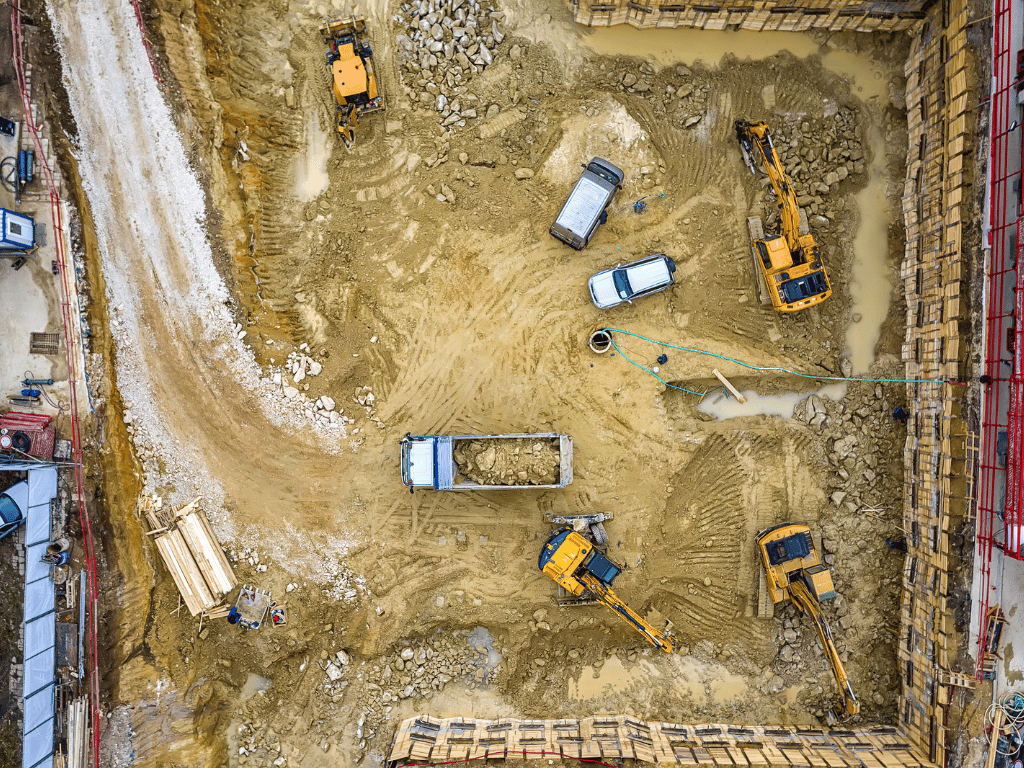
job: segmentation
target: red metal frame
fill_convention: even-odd
[[[986,629],[986,617],[996,585],[992,583],[992,562],[997,549],[1010,558],[1023,559],[1020,531],[1024,501],[1024,444],[1021,432],[1024,421],[1024,368],[1021,357],[1023,324],[1015,319],[1024,317],[1024,268],[1017,270],[1024,251],[1024,224],[1012,184],[1021,172],[1009,170],[1015,157],[1012,138],[1017,128],[1017,91],[1020,75],[1018,51],[1010,51],[1015,21],[1012,0],[996,0],[993,17],[992,92],[990,97],[989,220],[989,258],[986,277],[986,318],[985,373],[991,380],[983,387],[982,432],[976,542],[979,587],[978,600],[979,631],[976,676],[981,679]],[[1014,342],[1013,356],[1007,359],[1006,345],[1010,328]],[[1018,238],[1015,250],[1008,241],[1015,229]],[[1005,457],[1000,449],[1000,434],[1005,434]]]

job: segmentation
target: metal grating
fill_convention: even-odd
[[[55,355],[59,354],[60,344],[60,335],[56,333],[31,333],[30,338],[30,354]]]

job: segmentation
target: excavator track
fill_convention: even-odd
[[[757,281],[759,292],[759,299],[762,305],[771,306],[771,299],[768,292],[760,262],[759,255],[756,246],[756,241],[764,239],[763,223],[760,217],[747,217],[748,232],[750,240],[750,246],[753,259],[753,268]]]

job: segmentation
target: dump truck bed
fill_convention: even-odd
[[[518,433],[505,435],[407,436],[402,441],[402,477],[405,484],[413,488],[420,487],[442,490],[493,490],[555,488],[565,487],[572,482],[572,445],[570,436],[554,433]],[[480,482],[480,478],[493,478],[502,470],[507,481]]]

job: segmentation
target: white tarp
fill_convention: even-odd
[[[30,621],[45,614],[53,612],[55,605],[53,584],[47,578],[26,585],[25,594],[25,620]],[[27,646],[25,650],[27,656],[30,650]]]
[[[42,542],[26,548],[26,562],[25,583],[29,584],[44,578],[48,579],[49,575],[50,566],[41,560],[46,551],[48,542]]]
[[[24,732],[29,733],[54,716],[54,685],[51,684],[24,701]]]
[[[49,577],[49,566],[40,561],[50,537],[50,502],[57,494],[57,471],[53,466],[30,470],[28,479],[29,495],[25,526],[26,558],[26,578],[23,633],[24,661],[23,684],[24,727],[22,768],[52,768],[54,739],[55,625],[55,588]]]
[[[48,505],[51,499],[55,498],[57,491],[57,471],[55,467],[50,466],[30,471],[28,479],[29,489],[29,507],[44,504]]]

